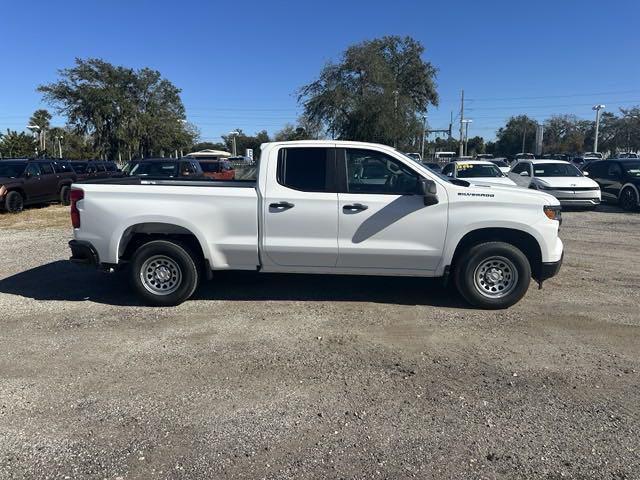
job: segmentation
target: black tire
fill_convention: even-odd
[[[162,240],[154,240],[140,246],[133,255],[130,267],[130,277],[133,287],[146,304],[156,306],[170,306],[177,305],[190,298],[198,286],[200,277],[198,268],[200,261],[186,246],[178,242]]]
[[[12,213],[17,213],[21,212],[24,208],[24,199],[20,193],[16,191],[11,191],[6,194],[5,200],[4,207],[7,212]]]
[[[527,292],[531,278],[531,267],[527,258],[521,250],[510,244],[502,242],[486,242],[472,247],[455,263],[454,278],[457,289],[467,302],[474,306],[486,309],[502,309],[510,307],[519,301]]]
[[[627,187],[622,190],[620,194],[619,201],[620,207],[627,211],[633,211],[637,209],[639,204],[638,197],[635,191],[632,187]]]
[[[70,204],[70,187],[66,185],[65,185],[61,187],[60,194],[60,203],[65,206],[71,205]]]

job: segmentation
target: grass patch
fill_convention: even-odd
[[[71,229],[71,223],[69,210],[69,206],[55,205],[43,206],[27,206],[23,212],[16,214],[11,214],[4,212],[0,213],[0,229],[31,230],[41,228],[61,228],[66,227]]]

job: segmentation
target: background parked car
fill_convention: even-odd
[[[585,173],[600,186],[602,194],[602,200],[610,202],[619,202],[620,206],[626,210],[637,210],[640,204],[640,160],[636,159],[612,159],[592,162],[585,169]]]
[[[203,173],[202,169],[196,159],[184,157],[180,159],[162,158],[155,158],[136,160],[129,163],[124,170],[125,174],[129,176],[140,176],[156,178],[206,178]]]
[[[198,162],[203,172],[206,177],[218,180],[235,180],[235,169],[228,161],[224,160],[197,159]]]
[[[475,184],[483,183],[504,184],[502,185],[516,186],[516,184],[503,173],[494,163],[487,161],[465,161],[459,161],[451,162],[442,169],[442,174],[452,178],[457,178],[465,180]]]
[[[435,162],[422,162],[422,165],[437,173],[441,173],[442,172],[442,168],[440,164]]]
[[[58,201],[65,205],[69,204],[70,185],[76,180],[76,174],[67,162],[60,160],[38,159],[8,159],[0,161],[0,206],[3,210],[13,213],[21,212],[25,205]]]
[[[72,161],[70,163],[77,175],[78,181],[92,179],[118,177],[123,176],[123,174],[114,161],[106,161],[88,160],[86,161]]]
[[[561,205],[566,206],[595,207],[601,202],[600,188],[596,182],[584,176],[578,168],[569,162],[557,160],[538,160],[523,160],[514,165],[508,176],[515,182],[523,187],[541,190],[554,196],[560,201]]]
[[[510,169],[509,163],[507,162],[505,158],[494,158],[487,160],[489,161],[498,167],[502,173],[507,174],[509,173]]]

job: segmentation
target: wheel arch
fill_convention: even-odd
[[[130,226],[126,228],[121,236],[118,246],[118,261],[126,261],[130,260],[133,254],[138,248],[144,244],[154,240],[172,240],[177,241],[189,247],[199,258],[202,263],[208,265],[209,261],[206,256],[204,249],[197,235],[187,228],[182,226],[169,223],[155,222],[142,222]],[[209,267],[206,271],[210,271]]]
[[[628,182],[621,187],[618,196],[618,200],[620,200],[622,193],[626,188],[631,187],[636,193],[638,199],[640,200],[640,191],[638,187],[634,183],[630,182]]]
[[[541,272],[542,260],[542,253],[540,245],[534,236],[525,231],[513,228],[497,227],[488,227],[473,230],[466,233],[460,240],[456,246],[453,256],[450,263],[450,269],[454,269],[457,262],[465,251],[472,247],[481,243],[490,242],[494,241],[508,243],[516,247],[521,250],[528,260],[530,265],[533,278],[537,278]]]

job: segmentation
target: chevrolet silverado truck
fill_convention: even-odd
[[[218,270],[249,270],[267,272],[434,277],[451,278],[462,296],[474,306],[491,309],[506,308],[522,299],[533,277],[539,284],[559,271],[563,255],[563,244],[558,235],[562,212],[557,199],[543,192],[500,185],[472,185],[467,181],[442,177],[391,147],[368,143],[323,140],[267,143],[262,145],[257,181],[223,181],[142,177],[100,180],[74,184],[71,193],[71,216],[75,237],[70,242],[73,262],[91,264],[108,271],[127,266],[134,289],[148,305],[177,305],[192,296],[202,278],[212,279]]]

